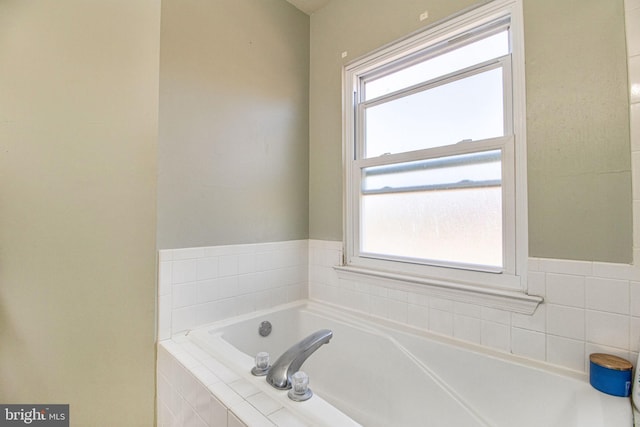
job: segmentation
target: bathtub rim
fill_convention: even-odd
[[[220,330],[227,326],[247,321],[255,320],[273,313],[291,309],[307,309],[316,314],[325,315],[340,321],[357,324],[363,322],[376,328],[381,328],[386,334],[390,330],[396,332],[405,333],[475,354],[530,369],[576,381],[589,386],[587,373],[510,353],[423,329],[403,323],[365,313],[322,301],[307,299],[302,299],[296,301],[253,312],[240,315],[199,326],[192,331],[205,334],[210,337],[217,334],[219,340],[239,352],[234,346],[223,338]],[[633,412],[630,400],[627,405],[617,404],[616,408],[624,406],[625,413],[620,417],[625,419],[624,425],[633,426]],[[358,426],[357,422],[327,402],[322,401],[327,405],[342,414]],[[228,355],[218,353],[217,356],[228,361]],[[253,361],[251,357],[251,366],[241,368],[249,373]],[[269,391],[278,391],[269,387]],[[302,419],[311,420],[302,415]],[[315,421],[312,425],[319,425]]]
[[[251,369],[254,365],[252,355],[247,355],[235,347],[223,338],[220,330],[227,326],[250,320],[288,309],[298,308],[306,305],[307,300],[299,300],[279,305],[274,307],[240,315],[210,323],[188,331],[184,331],[171,338],[181,342],[190,342],[211,355],[215,359],[231,370],[243,380],[247,381],[259,390],[276,401],[309,426],[320,427],[329,427],[338,425],[342,427],[363,427],[363,426],[336,407],[323,399],[321,395],[314,394],[313,398],[303,402],[294,402],[287,397],[288,390],[279,390],[274,388],[267,383],[264,376],[258,377],[251,374]]]
[[[242,314],[232,317],[201,325],[196,328],[175,334],[179,336],[198,331],[206,330],[211,334],[212,329],[218,330],[225,327],[281,311],[295,308],[306,307],[314,311],[327,312],[332,316],[348,321],[369,322],[385,329],[389,329],[417,336],[485,356],[498,359],[507,362],[571,378],[580,381],[588,382],[588,374],[584,372],[515,354],[496,349],[417,327],[355,310],[327,302],[310,299],[301,299],[295,301],[256,311]]]

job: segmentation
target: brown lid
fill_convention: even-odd
[[[590,361],[600,366],[610,369],[624,371],[628,370],[632,370],[632,364],[627,360],[620,357],[608,354],[599,353],[595,353],[590,355]]]

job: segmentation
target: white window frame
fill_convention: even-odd
[[[532,313],[542,298],[527,295],[528,223],[527,217],[525,80],[522,0],[496,0],[490,3],[462,12],[415,34],[391,44],[345,66],[343,72],[343,140],[345,177],[344,202],[344,263],[336,269],[340,277],[365,281],[384,282],[386,286],[416,291],[517,312]],[[421,51],[448,41],[454,41],[482,26],[509,18],[511,54],[498,60],[509,80],[505,82],[505,136],[479,142],[463,142],[451,147],[425,149],[423,155],[429,157],[460,154],[478,151],[479,144],[485,149],[500,148],[512,161],[502,162],[503,213],[503,249],[504,265],[502,269],[471,269],[466,266],[409,263],[363,255],[359,251],[359,205],[361,168],[386,164],[390,161],[401,161],[407,153],[363,159],[356,155],[362,148],[361,129],[354,129],[363,121],[355,119],[363,110],[356,97],[360,90],[364,76],[370,76]],[[413,152],[406,160],[412,160]]]

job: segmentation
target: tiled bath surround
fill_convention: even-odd
[[[289,410],[247,381],[225,367],[182,336],[162,341],[158,349],[157,378],[158,386],[158,427],[243,427],[247,426],[256,427],[304,427],[309,425],[298,418]]]
[[[608,352],[634,361],[639,350],[640,328],[640,268],[630,265],[530,258],[528,280],[529,292],[546,298],[534,314],[530,316],[438,298],[416,289],[412,292],[382,283],[362,283],[338,278],[334,268],[342,259],[342,242],[312,240],[259,245],[246,245],[161,251],[159,282],[160,286],[158,376],[158,426],[210,427],[265,426],[303,426],[307,424],[245,383],[242,379],[183,338],[187,330],[205,323],[307,297],[325,302],[474,343],[583,372],[588,372],[588,354],[595,352]],[[185,285],[196,286],[196,290],[183,295]],[[218,286],[218,291],[203,291],[209,286]]]
[[[333,268],[342,257],[341,242],[311,241],[309,245],[310,272],[309,295],[311,299],[324,301],[426,330],[587,373],[589,353],[608,352],[633,360],[638,353],[640,336],[640,269],[626,265],[591,262],[539,259],[529,259],[528,293],[542,296],[546,299],[531,316],[437,298],[417,290],[413,292],[388,284],[369,282],[365,283],[339,279]]]
[[[246,382],[184,339],[184,334],[195,327],[233,316],[275,306],[307,297],[308,283],[308,240],[270,243],[164,250],[159,251],[158,298],[158,341],[157,384],[157,426],[204,427],[281,426],[305,426],[283,407],[275,407],[267,396],[247,386]]]
[[[308,279],[307,240],[270,243],[222,246],[168,250],[160,250],[159,255],[158,296],[158,340],[166,339],[179,332],[221,319],[266,308],[307,297]]]

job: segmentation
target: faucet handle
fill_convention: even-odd
[[[309,378],[307,374],[302,371],[298,371],[291,376],[292,389],[288,393],[289,398],[295,401],[305,401],[311,398],[314,393],[308,387],[309,382]]]
[[[270,359],[269,353],[265,352],[258,352],[255,358],[255,365],[250,372],[255,376],[266,376],[271,366],[269,363]]]

